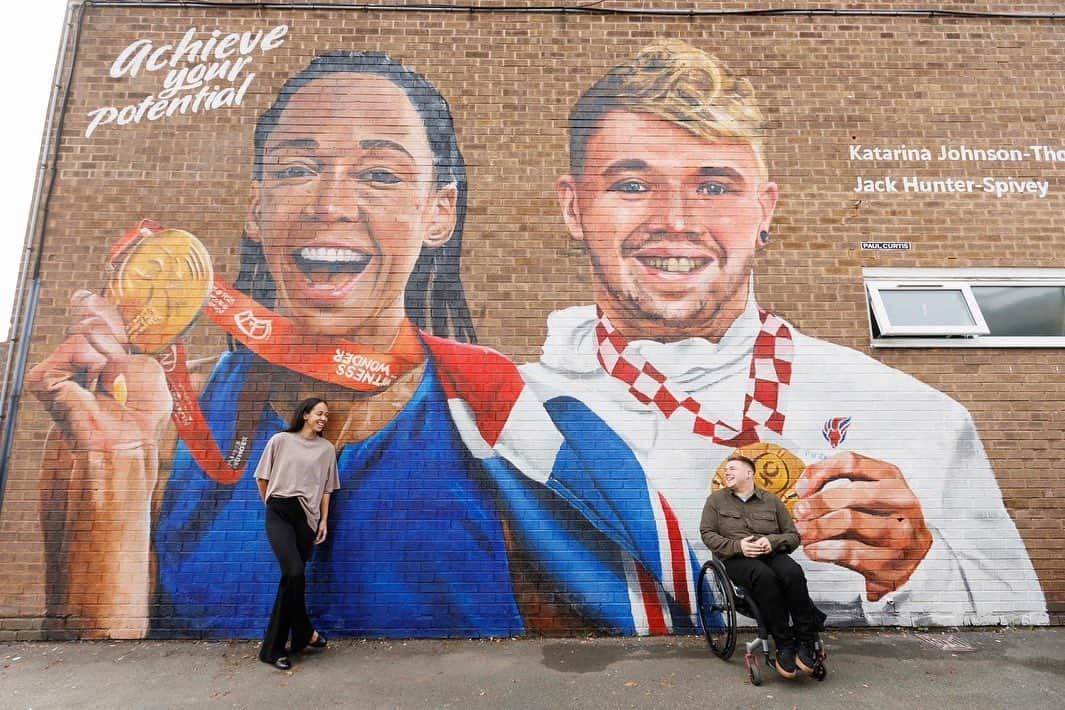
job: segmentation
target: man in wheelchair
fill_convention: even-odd
[[[755,487],[755,464],[743,455],[734,454],[726,460],[725,475],[728,488],[717,491],[708,498],[702,513],[700,531],[704,543],[723,564],[732,582],[746,590],[761,612],[764,625],[776,644],[775,669],[785,678],[795,678],[799,669],[813,675],[818,662],[816,645],[825,617],[815,606],[809,596],[804,571],[788,554],[800,545],[800,537],[793,521],[783,502],[773,494]]]

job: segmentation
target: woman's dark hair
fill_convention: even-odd
[[[288,427],[284,430],[289,433],[300,433],[305,425],[305,417],[319,404],[328,404],[323,398],[311,397],[303,400],[298,404],[290,418]],[[321,436],[321,432],[317,435]]]
[[[260,118],[255,128],[253,178],[257,181],[262,180],[264,150],[267,139],[279,122],[282,113],[297,91],[314,80],[336,73],[368,74],[384,78],[403,90],[421,118],[432,151],[434,179],[437,189],[453,184],[457,187],[456,219],[451,239],[439,247],[423,247],[406,286],[405,295],[405,311],[415,325],[436,335],[466,342],[476,342],[476,335],[465,296],[460,274],[462,241],[468,190],[465,162],[458,145],[449,105],[437,89],[424,78],[383,53],[337,51],[316,57],[306,68],[285,82],[273,104]],[[234,286],[268,308],[276,306],[276,284],[268,268],[261,244],[242,235],[240,249],[240,271]]]

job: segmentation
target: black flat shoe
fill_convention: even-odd
[[[259,659],[263,662],[273,666],[278,669],[284,671],[291,670],[292,666],[291,662],[288,656],[281,656],[273,661],[268,661],[264,659]]]
[[[315,632],[317,636],[316,640],[308,642],[308,646],[314,648],[318,649],[325,648],[328,642],[326,637],[321,632]]]

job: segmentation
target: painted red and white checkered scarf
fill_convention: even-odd
[[[595,330],[598,343],[597,358],[606,372],[628,385],[630,393],[640,402],[656,408],[672,421],[689,422],[692,432],[711,439],[718,444],[737,447],[760,441],[758,429],[764,428],[779,434],[783,432],[785,416],[781,409],[783,396],[791,380],[794,345],[790,327],[781,319],[766,310],[759,309],[761,327],[755,341],[749,373],[749,378],[740,430],[719,421],[712,421],[701,415],[702,405],[686,393],[634,348],[629,347],[629,342],[599,309]]]

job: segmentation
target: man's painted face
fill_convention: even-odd
[[[248,236],[262,243],[268,265],[278,287],[278,308],[312,332],[354,338],[386,348],[403,316],[404,290],[423,245],[438,246],[448,241],[455,226],[456,186],[437,189],[433,181],[432,155],[426,132],[413,104],[400,88],[380,76],[340,73],[315,80],[296,91],[264,145],[262,180],[255,183],[252,207],[247,224]]]
[[[753,147],[745,141],[711,143],[650,114],[615,111],[604,116],[588,143],[583,176],[563,176],[557,185],[564,216],[573,237],[586,243],[596,279],[597,302],[616,325],[629,337],[681,338],[696,335],[718,339],[745,307],[753,258],[761,230],[769,230],[777,195],[776,185],[762,179]]]

